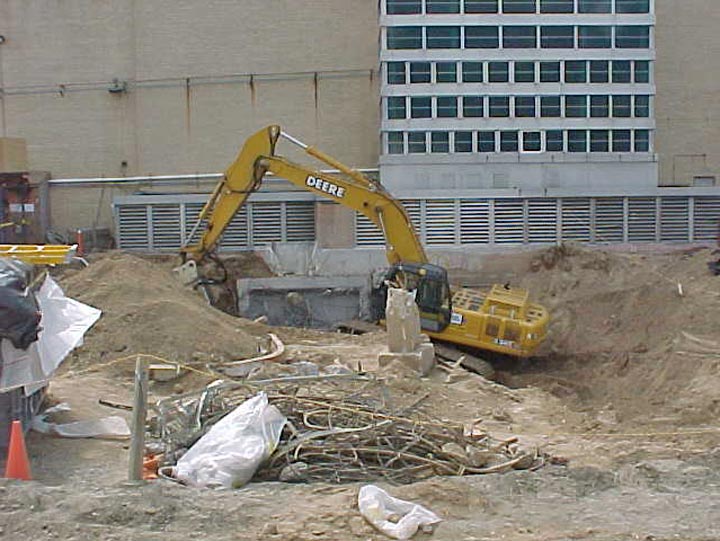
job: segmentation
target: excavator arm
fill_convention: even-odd
[[[424,264],[428,261],[423,247],[403,206],[387,192],[383,186],[312,147],[306,145],[281,131],[280,127],[272,125],[254,134],[247,140],[235,161],[228,169],[200,214],[196,228],[207,219],[207,225],[197,244],[187,246],[182,250],[191,260],[200,261],[213,251],[236,212],[244,205],[250,195],[259,189],[265,176],[269,172],[287,180],[297,186],[350,208],[364,215],[382,231],[385,237],[387,258],[391,265],[406,262]],[[340,171],[344,175],[324,173],[276,155],[276,146],[281,136],[299,146],[309,155]],[[194,237],[195,228],[189,237]]]

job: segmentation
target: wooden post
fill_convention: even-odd
[[[129,481],[141,481],[143,476],[143,465],[145,441],[145,428],[147,405],[148,381],[148,368],[147,361],[139,356],[136,361],[132,427],[132,437],[130,449],[129,464]]]

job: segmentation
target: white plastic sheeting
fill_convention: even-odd
[[[1,340],[0,345],[0,392],[5,392],[18,387],[24,387],[26,394],[30,394],[45,384],[71,351],[82,344],[83,336],[101,316],[101,311],[65,296],[61,287],[48,275],[36,296],[42,315],[41,325],[42,329],[38,341],[32,343],[27,350],[15,349],[8,340]]]

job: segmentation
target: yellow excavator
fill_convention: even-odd
[[[377,320],[383,319],[387,286],[393,284],[414,291],[421,318],[421,327],[431,338],[456,345],[482,349],[518,357],[530,357],[544,339],[549,316],[544,307],[531,303],[527,290],[495,284],[488,292],[464,288],[451,292],[446,269],[430,263],[411,221],[403,206],[382,185],[282,131],[279,126],[272,125],[249,137],[233,164],[229,167],[202,210],[189,238],[193,238],[203,223],[207,223],[197,244],[183,246],[181,254],[185,263],[177,270],[184,282],[191,283],[199,278],[198,263],[209,257],[214,257],[214,251],[226,227],[251,194],[259,189],[266,173],[270,172],[304,189],[353,209],[371,220],[384,233],[389,270],[372,293],[373,316]],[[327,174],[293,162],[276,154],[276,145],[281,137],[300,147],[309,155],[337,170],[341,174]]]

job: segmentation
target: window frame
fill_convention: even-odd
[[[461,68],[461,79],[463,83],[480,83],[484,82],[485,78],[484,69],[484,62],[472,61],[463,61]],[[472,73],[476,74],[479,73],[479,79],[472,80],[466,77],[466,73]],[[466,70],[466,66],[471,66],[469,65],[479,66],[479,71]]]
[[[452,147],[454,153],[471,153],[474,151],[473,136],[473,132],[468,130],[458,130],[453,132],[453,138]],[[458,134],[463,134],[462,136],[463,140],[467,135],[469,137],[469,141],[459,141]],[[468,145],[469,143],[469,147],[463,146],[462,148],[467,150],[460,150],[460,145]]]
[[[423,37],[423,26],[394,26],[386,28],[386,48],[389,50],[415,50],[422,49],[424,44]],[[395,33],[402,33],[402,31],[409,31],[411,30],[418,35],[406,36],[394,36]],[[396,45],[392,46],[391,41],[396,40]],[[402,42],[402,47],[399,43]]]
[[[386,118],[389,120],[403,120],[408,118],[407,96],[388,96],[386,99]],[[399,111],[403,111],[401,116],[394,116],[394,111]]]
[[[547,96],[540,96],[540,118],[562,118],[563,112],[563,107],[562,100],[561,96],[557,95],[553,95]],[[546,104],[550,100],[557,101],[557,104],[554,103],[550,105]],[[546,112],[557,112],[557,114],[543,114]]]
[[[406,153],[405,144],[405,132],[401,131],[386,131],[387,155],[402,155]],[[399,143],[400,152],[393,152],[392,148],[396,148]],[[395,135],[399,135],[399,141],[393,141]]]
[[[564,114],[564,118],[588,118],[588,95],[566,95],[564,101],[565,101]],[[574,114],[581,112],[582,110],[583,114]]]
[[[457,62],[449,61],[438,61],[434,63],[435,73],[435,82],[439,84],[454,83],[458,83],[458,77]],[[446,71],[441,71],[441,67],[449,67],[452,66],[452,70],[445,72]],[[446,80],[446,74],[450,74],[451,72],[453,76],[452,79],[448,78]],[[441,72],[444,75],[441,79]]]
[[[450,131],[439,131],[431,131],[430,134],[430,150],[429,148],[431,154],[450,154]],[[439,143],[444,145],[444,150],[435,150],[435,146],[437,143],[435,138],[439,135],[445,135],[445,141],[440,141]]]
[[[422,0],[385,0],[386,15],[407,15],[422,14]],[[390,6],[409,6],[416,5],[416,10],[405,10],[401,9],[398,11],[393,11]]]
[[[578,25],[578,49],[611,49],[613,46],[613,27],[609,25]],[[604,30],[604,35],[596,35],[591,32],[595,30]],[[584,32],[589,32],[591,35],[584,35]]]
[[[428,154],[427,131],[414,130],[416,131],[408,131],[407,134],[407,154]],[[419,145],[422,144],[422,151],[413,151],[413,145]],[[422,137],[416,137],[417,141],[413,141],[414,137],[412,136],[419,136],[422,135]]]
[[[462,114],[463,118],[484,118],[485,114],[485,100],[484,96],[466,95],[462,97]],[[467,114],[470,112],[479,112],[481,114]],[[473,103],[468,103],[472,101]]]
[[[435,118],[458,118],[458,96],[437,96],[435,99]],[[443,104],[441,106],[441,99]],[[452,102],[452,105],[448,105]]]
[[[540,49],[574,49],[576,44],[575,35],[575,25],[544,25],[540,27]],[[559,36],[561,35],[544,35],[547,33],[551,33],[557,29],[571,30],[571,44],[568,44],[568,35]]]
[[[560,83],[562,79],[562,69],[560,61],[541,61],[539,69],[539,82],[544,83]],[[557,76],[551,80],[544,79],[544,74],[552,73]],[[552,70],[552,72],[543,69],[544,65],[547,68],[548,65],[553,65],[557,68]]]
[[[452,25],[430,25],[425,27],[425,48],[428,50],[434,50],[445,49],[450,50],[462,48],[462,32],[460,26]],[[441,31],[453,31],[448,35],[441,35]],[[430,35],[436,33],[437,31],[437,35]]]
[[[536,118],[537,114],[537,103],[536,96],[532,95],[519,95],[514,97],[514,117],[519,118]],[[531,110],[532,114],[525,114],[530,112]],[[523,114],[519,114],[520,110]]]
[[[432,82],[432,63],[428,61],[414,61],[409,63],[408,80],[410,84],[428,84]],[[427,67],[427,71],[423,70],[416,70],[416,67]],[[424,76],[420,80],[417,79],[420,75]]]
[[[461,8],[462,8],[460,0],[425,0],[425,14],[457,14],[461,13]],[[450,6],[451,10],[440,9],[433,11],[434,8],[430,7],[435,5],[440,6],[444,6],[446,5]],[[452,6],[457,6],[456,10],[452,10]]]
[[[510,96],[488,96],[488,118],[510,118]],[[492,114],[499,110],[502,112],[506,112],[506,114]],[[501,99],[503,103],[498,105],[499,104],[493,103],[500,101]]]
[[[510,67],[508,61],[503,61],[500,60],[496,61],[491,61],[487,62],[488,67],[488,71],[487,78],[488,83],[508,83],[510,80]],[[494,72],[493,69],[494,66],[500,66],[505,65],[505,75],[503,79],[497,80],[493,80],[493,73],[502,73],[502,71],[498,72]]]
[[[477,132],[477,153],[496,153],[498,150],[498,145],[496,135],[494,131],[488,130],[482,130]],[[489,144],[491,141],[491,149]]]
[[[588,80],[588,62],[584,60],[565,60],[564,65],[564,73],[563,82],[567,84],[587,84]],[[576,80],[572,77],[568,78],[569,73],[571,75],[575,73],[579,74],[582,73],[583,77]],[[572,70],[569,68],[578,67],[582,65],[582,69]]]
[[[410,96],[409,119],[418,119],[433,118],[433,110],[432,97],[428,96]],[[422,115],[416,115],[414,111],[422,111],[423,113]],[[421,99],[424,105],[416,107],[415,103],[421,103]],[[427,110],[427,117],[424,113]]]
[[[538,36],[537,27],[533,25],[504,25],[502,28],[502,49],[537,49]],[[508,36],[508,33],[513,33],[519,31],[518,35]],[[527,32],[527,35],[520,35],[520,29],[523,33]],[[530,44],[530,32],[532,35],[532,44]]]
[[[500,130],[499,152],[519,152],[519,146],[520,142],[519,133],[517,130]],[[505,148],[506,143],[510,145],[510,148]],[[506,135],[510,137],[509,141],[505,139]]]
[[[465,49],[498,49],[500,46],[500,26],[465,26],[464,29],[463,45]],[[485,30],[490,30],[487,35],[481,35]],[[477,31],[478,35],[471,35]]]

